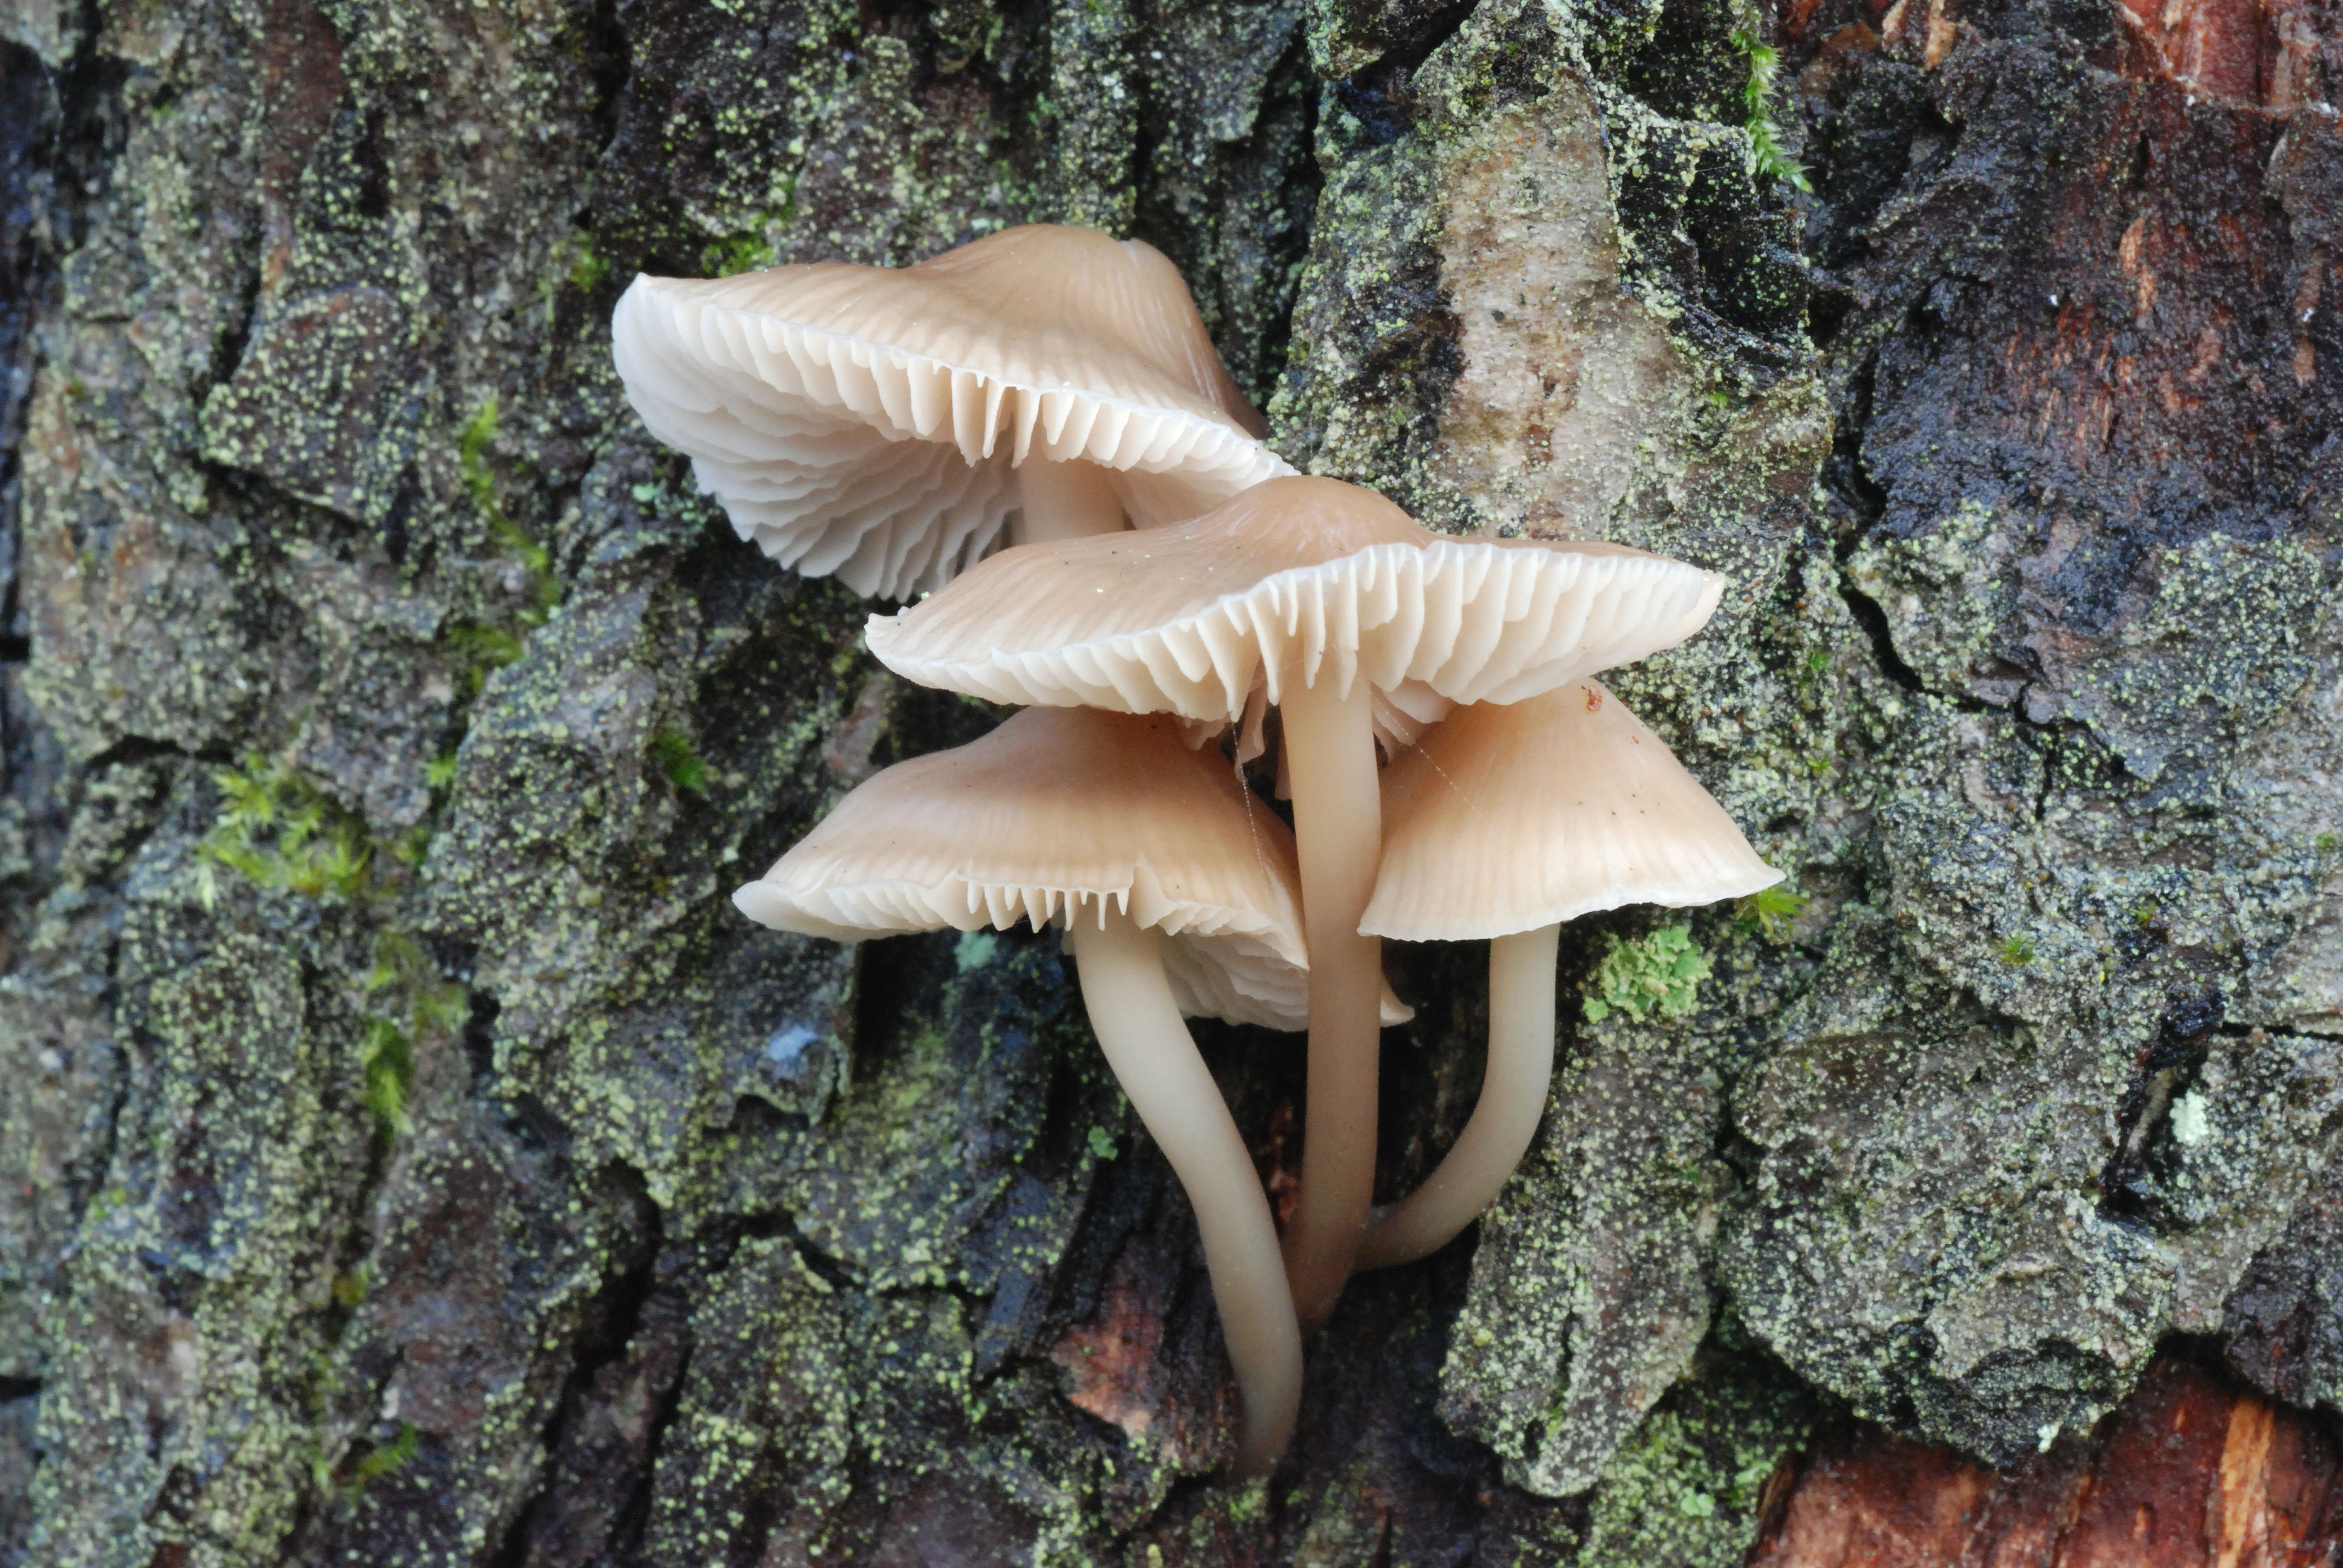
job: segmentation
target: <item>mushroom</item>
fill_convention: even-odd
[[[1293,471],[1259,440],[1265,427],[1223,370],[1179,272],[1153,247],[1075,226],[1031,226],[1007,229],[903,269],[828,263],[782,266],[709,281],[638,276],[613,313],[613,356],[631,404],[656,437],[690,455],[699,487],[720,499],[739,534],[806,575],[834,574],[859,593],[904,600],[940,586],[997,545],[1012,513],[1030,541],[1082,535],[1191,517],[1262,480]]]
[[[1447,702],[1511,702],[1675,643],[1704,625],[1722,591],[1722,578],[1689,565],[1610,544],[1451,539],[1429,532],[1376,493],[1331,479],[1296,477],[1266,482],[1206,515],[1166,528],[1027,546],[996,555],[921,604],[870,622],[866,640],[880,659],[911,680],[1007,702],[1168,713],[1225,724],[1240,722],[1257,685],[1282,709],[1312,974],[1302,1181],[1284,1251],[1304,1329],[1323,1322],[1346,1280],[1373,1197],[1381,944],[1359,930],[1382,849],[1373,695],[1418,685]]]
[[[1555,1037],[1555,966],[1560,924],[1584,914],[1640,902],[1683,908],[1751,894],[1782,879],[1758,857],[1731,819],[1650,730],[1597,682],[1585,679],[1510,706],[1463,707],[1391,766],[1383,778],[1384,833],[1381,870],[1361,929],[1383,937],[1411,940],[1490,940],[1488,1050],[1481,1096],[1464,1131],[1441,1163],[1412,1195],[1373,1217],[1361,1248],[1358,1267],[1379,1269],[1433,1252],[1484,1211],[1527,1150],[1545,1105]]]
[[[1245,1143],[1182,1020],[1184,1013],[1289,1029],[1300,1026],[1306,981],[1292,838],[1212,750],[1190,751],[1171,719],[1047,708],[1024,709],[971,745],[894,765],[860,785],[765,874],[733,895],[743,913],[769,927],[841,940],[931,929],[1065,925],[1091,1022],[1111,1067],[1192,1200],[1243,1411],[1237,1468],[1245,1476],[1267,1472],[1295,1422],[1301,1389],[1302,1345],[1270,1210]]]

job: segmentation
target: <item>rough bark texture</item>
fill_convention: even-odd
[[[1033,0],[1001,8],[772,0],[15,0],[0,54],[0,346],[8,451],[0,592],[0,1561],[49,1564],[1178,1563],[1725,1564],[1742,1558],[1812,1442],[1805,1488],[1886,1430],[1996,1463],[2072,1454],[2178,1334],[2317,1423],[2343,1405],[2343,619],[2333,615],[2343,517],[2343,14],[2331,0]],[[1219,1487],[1232,1408],[1185,1206],[1100,1066],[1053,940],[1011,934],[837,947],[745,929],[723,895],[877,766],[980,732],[990,714],[877,673],[847,593],[769,569],[624,409],[604,325],[626,278],[824,257],[904,263],[1009,221],[1094,222],[1165,248],[1295,463],[1380,486],[1435,526],[1609,537],[1695,558],[1735,585],[1702,638],[1617,680],[1807,900],[1690,921],[1712,969],[1688,1017],[1568,1020],[1547,1128],[1477,1241],[1355,1285],[1313,1354],[1300,1441],[1271,1484]],[[1413,1181],[1460,1127],[1477,1080],[1478,952],[1395,950],[1417,1022],[1387,1036],[1386,1187]],[[1298,1042],[1213,1027],[1199,1033],[1274,1185],[1294,1167]],[[1761,169],[1741,34],[1782,47],[1781,136],[1809,165],[1810,195]],[[1657,960],[1646,910],[1566,934],[1565,995]]]
[[[1922,1563],[1960,1568],[2023,1563],[2050,1568],[2195,1568],[2201,1564],[2306,1565],[2330,1563],[2343,1544],[2343,1486],[2338,1486],[2337,1447],[2311,1418],[2237,1392],[2186,1362],[2166,1361],[2150,1372],[2121,1411],[2084,1442],[2067,1443],[1999,1474],[1941,1451],[1853,1430],[1832,1432],[1815,1444],[1812,1461],[1750,1561],[1750,1568],[1855,1568],[1857,1564]]]

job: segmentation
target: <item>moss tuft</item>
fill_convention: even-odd
[[[708,790],[707,763],[699,754],[690,737],[678,729],[659,729],[652,738],[651,749],[662,774],[677,791],[706,796]]]
[[[242,769],[223,769],[213,774],[226,801],[199,849],[208,863],[198,867],[199,896],[208,910],[218,899],[212,864],[229,867],[261,887],[316,897],[330,893],[350,899],[365,891],[374,851],[363,819],[332,801],[290,764],[253,754]]]
[[[1787,883],[1780,883],[1737,900],[1735,907],[1735,926],[1745,934],[1761,934],[1778,946],[1791,941],[1793,924],[1813,900]]]
[[[1781,181],[1802,192],[1812,191],[1811,183],[1802,165],[1783,147],[1781,128],[1773,116],[1779,65],[1778,52],[1764,42],[1753,27],[1735,29],[1730,42],[1747,57],[1748,77],[1743,95],[1745,114],[1744,126],[1750,141],[1750,173],[1755,177]]]

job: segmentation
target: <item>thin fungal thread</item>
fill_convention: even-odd
[[[1232,760],[1232,767],[1243,808],[1248,831],[1252,840],[1256,867],[1261,878],[1265,905],[1273,905],[1274,880],[1270,872],[1259,829],[1253,815],[1255,803],[1246,779],[1242,762]]]
[[[1430,768],[1466,807],[1475,817],[1486,817],[1479,807],[1476,798],[1463,789],[1462,786],[1440,766],[1427,749],[1420,747],[1417,751],[1424,765]]]

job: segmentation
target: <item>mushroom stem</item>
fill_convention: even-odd
[[[1408,1262],[1437,1251],[1483,1212],[1524,1155],[1536,1131],[1547,1096],[1554,1056],[1558,923],[1498,938],[1491,943],[1489,964],[1489,1037],[1482,1090],[1470,1122],[1441,1163],[1411,1196],[1375,1213],[1360,1249],[1358,1267],[1370,1270]]]
[[[1159,936],[1102,897],[1096,911],[1080,906],[1071,912],[1070,932],[1089,1019],[1113,1072],[1182,1182],[1195,1212],[1226,1346],[1242,1397],[1243,1416],[1235,1473],[1244,1479],[1267,1473],[1282,1452],[1297,1418],[1302,1382],[1302,1346],[1271,1213],[1249,1152],[1173,1000],[1162,966]]]
[[[1011,544],[1044,542],[1119,531],[1125,527],[1124,510],[1106,468],[1087,459],[1051,460],[1035,454],[1016,467],[1021,495],[1020,516],[1011,535]]]
[[[1348,694],[1338,694],[1332,670],[1322,669],[1314,686],[1290,678],[1281,702],[1311,971],[1304,1139],[1301,1191],[1284,1241],[1286,1268],[1303,1332],[1313,1332],[1331,1314],[1353,1265],[1373,1196],[1377,1116],[1381,995],[1380,938],[1360,935],[1359,926],[1373,889],[1381,849],[1381,809],[1370,689],[1363,678],[1352,680]]]

